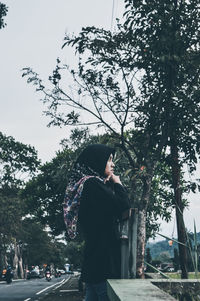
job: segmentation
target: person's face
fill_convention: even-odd
[[[113,175],[114,169],[114,165],[115,167],[113,160],[113,155],[111,154],[107,162],[105,170],[105,176],[107,176],[107,177],[111,175],[112,173]]]

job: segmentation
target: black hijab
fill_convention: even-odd
[[[88,146],[81,152],[75,164],[75,168],[78,166],[84,168],[87,173],[86,175],[88,175],[95,174],[100,176],[101,177],[105,177],[105,175],[104,174],[107,162],[112,153],[114,158],[115,151],[114,148],[112,148],[106,145],[100,144],[93,144]]]

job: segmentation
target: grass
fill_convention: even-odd
[[[181,279],[181,274],[179,273],[165,273],[169,278],[174,279]],[[188,275],[188,279],[200,279],[200,273],[199,271],[197,277],[196,278],[195,272],[189,272]]]

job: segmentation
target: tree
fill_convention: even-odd
[[[24,270],[33,266],[43,266],[43,264],[54,265],[54,267],[58,267],[63,268],[63,266],[66,261],[66,245],[62,242],[60,242],[49,234],[41,223],[35,218],[25,218],[22,222],[21,227],[21,231],[17,233],[16,238],[12,238],[12,244],[10,244],[6,254],[10,264],[13,260],[14,276],[24,278]]]
[[[74,242],[72,241],[68,243],[66,247],[66,257],[68,258],[68,262],[73,265],[74,268],[81,268],[81,261],[83,257],[83,252],[84,242]]]
[[[23,228],[21,232],[18,236],[19,241],[20,240],[22,248],[24,261],[28,266],[37,265],[49,264],[53,263],[56,266],[63,266],[65,259],[65,250],[66,246],[62,243],[57,241],[55,238],[48,234],[43,225],[35,218],[29,219],[31,218],[27,218],[23,220]]]
[[[6,25],[6,23],[5,23],[3,18],[7,15],[8,7],[7,9],[6,5],[0,2],[0,29],[5,27]]]
[[[149,96],[150,103],[147,96],[147,110],[156,109],[160,111],[157,115],[159,121],[156,126],[165,122],[169,140],[168,144],[170,148],[170,163],[172,170],[173,183],[177,222],[179,246],[180,261],[182,272],[182,278],[187,278],[187,263],[186,236],[183,218],[183,212],[182,191],[180,185],[180,179],[182,164],[188,162],[191,172],[195,169],[195,165],[197,161],[196,153],[199,152],[199,47],[199,29],[200,17],[198,1],[189,1],[185,2],[177,0],[172,0],[148,3],[140,1],[125,0],[127,21],[126,20],[127,31],[131,33],[133,42],[137,39],[137,51],[139,67],[145,74],[142,83],[142,88],[144,95]]]
[[[7,196],[1,193],[0,194],[0,269],[1,269],[6,266],[7,266],[7,250],[9,246],[13,243],[13,239],[21,229],[21,219],[23,212],[22,204],[20,200],[17,196]]]
[[[0,268],[6,265],[6,251],[11,244],[15,243],[17,252],[17,245],[16,238],[18,234],[21,230],[21,223],[22,217],[24,213],[24,204],[19,197],[19,192],[21,188],[25,185],[27,178],[32,176],[37,170],[39,163],[35,149],[31,147],[16,141],[13,137],[7,136],[0,132],[0,203],[0,248],[1,252],[0,257]]]
[[[31,176],[36,172],[38,167],[40,163],[37,157],[37,153],[35,149],[29,145],[24,144],[16,141],[12,136],[7,136],[0,132],[0,171],[1,169],[0,178],[1,182],[0,187],[0,191],[8,196],[8,190],[13,193],[20,188],[22,188],[27,178]]]
[[[67,182],[70,175],[70,167],[74,160],[74,153],[69,149],[65,149],[64,151],[58,152],[56,157],[51,160],[40,167],[40,172],[37,176],[32,178],[26,185],[23,191],[21,192],[21,196],[24,200],[26,204],[26,212],[34,216],[36,216],[41,223],[46,226],[49,225],[52,235],[60,235],[65,229],[65,223],[64,225],[62,206]]]

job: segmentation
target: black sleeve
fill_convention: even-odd
[[[114,190],[113,190],[102,182],[102,181],[96,178],[90,178],[85,182],[83,192],[82,191],[83,202],[85,202],[85,205],[88,206],[89,210],[94,210],[95,212],[97,211],[104,216],[115,216],[120,217],[123,212],[129,208],[129,205],[128,196],[125,189],[124,189],[122,185],[115,183],[114,186]]]

